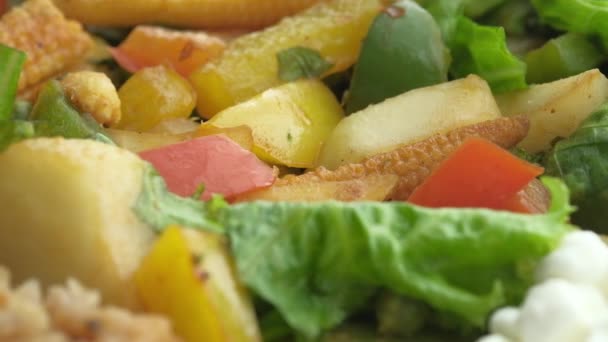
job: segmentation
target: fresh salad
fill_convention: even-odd
[[[214,341],[608,342],[608,212],[608,1],[600,0],[126,0],[0,0],[0,341]]]

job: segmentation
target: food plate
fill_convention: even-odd
[[[608,342],[608,249],[601,235],[608,231],[605,209],[608,205],[608,83],[607,77],[608,3],[596,0],[289,0],[146,0],[46,0],[0,1],[0,341],[361,341]]]

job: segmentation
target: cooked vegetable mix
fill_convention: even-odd
[[[608,246],[606,241],[608,197],[608,80],[603,73],[608,65],[608,3],[598,0],[371,0],[231,1],[0,0],[0,341],[361,341],[608,342]]]

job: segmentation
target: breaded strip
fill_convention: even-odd
[[[346,164],[332,171],[321,167],[305,174],[297,176],[287,176],[275,182],[276,186],[297,183],[307,183],[323,181],[341,181],[359,178],[372,174],[387,175],[397,175],[399,180],[393,192],[389,197],[393,200],[407,200],[414,189],[421,184],[432,171],[466,139],[470,137],[478,137],[486,139],[506,149],[512,148],[526,136],[529,128],[529,120],[522,116],[513,116],[487,121],[459,128],[444,134],[438,134],[416,143],[400,147],[392,151],[367,158],[360,163]]]
[[[86,24],[91,24],[103,26],[133,26],[143,24],[162,24],[179,27],[192,28],[237,29],[258,29],[274,23],[286,16],[292,15],[322,0],[54,0],[56,4],[68,16]]]
[[[60,10],[56,8],[50,0],[29,0],[14,8],[0,18],[0,43],[25,52],[27,57],[19,83],[18,89],[20,93],[27,91],[49,78],[67,70],[81,62],[93,45],[91,37],[83,30],[81,25],[74,21],[66,20]],[[34,94],[37,90],[31,90]]]

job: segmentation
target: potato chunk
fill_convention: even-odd
[[[353,114],[341,121],[331,134],[321,152],[317,165],[332,169],[345,164],[358,162],[369,156],[393,150],[399,146],[414,143],[435,134],[447,132],[456,128],[498,118],[500,114],[496,103],[487,83],[476,75],[463,79],[424,88],[416,89],[397,96]]]
[[[551,148],[552,141],[559,137],[567,137],[573,133],[582,121],[586,118],[598,107],[608,99],[608,80],[599,70],[595,69],[578,75],[553,82],[532,86],[526,90],[503,94],[497,96],[497,101],[502,114],[506,116],[519,115],[526,115],[530,120],[530,131],[527,137],[518,145],[529,152],[534,153]]]
[[[116,147],[88,140],[66,140],[62,138],[43,138],[24,141],[13,145],[0,155],[0,263],[10,268],[18,282],[30,277],[37,277],[45,285],[64,283],[68,277],[75,277],[89,287],[99,288],[107,302],[132,307],[136,306],[134,287],[130,279],[152,242],[154,235],[151,229],[139,219],[131,209],[141,191],[145,163],[134,154]]]

